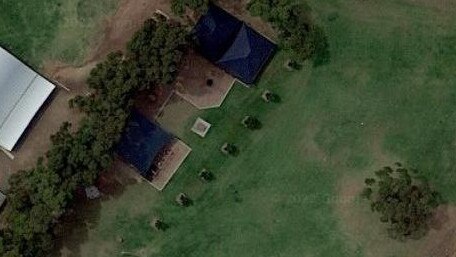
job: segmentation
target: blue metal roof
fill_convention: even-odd
[[[194,28],[194,32],[196,36],[198,47],[203,56],[214,63],[221,58],[228,48],[229,48],[236,37],[239,30],[242,26],[242,22],[224,10],[214,5],[211,5],[207,12],[199,21]]]
[[[133,165],[142,176],[147,177],[151,176],[151,170],[154,160],[167,144],[169,144],[173,138],[173,136],[165,131],[159,126],[146,118],[137,111],[133,110],[127,123],[120,141],[117,146],[117,153],[126,161]]]
[[[243,25],[235,40],[232,45],[217,63],[222,69],[226,70],[235,77],[247,84],[253,84],[264,66],[272,55],[275,50],[275,45],[252,29],[246,25]]]
[[[194,29],[194,34],[196,38],[199,52],[206,58],[211,61],[230,74],[247,84],[254,83],[259,74],[276,49],[276,45],[238,19],[222,9],[214,5],[210,5],[208,11],[198,22]]]

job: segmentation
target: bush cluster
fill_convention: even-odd
[[[185,12],[186,8],[189,8],[194,10],[200,13],[204,13],[207,9],[209,4],[209,0],[172,0],[171,3],[171,8],[174,14],[183,15]]]
[[[390,236],[396,239],[419,238],[425,235],[429,228],[429,222],[439,204],[442,202],[440,195],[430,187],[429,183],[424,178],[412,175],[408,169],[401,167],[394,169],[390,167],[386,167],[375,172],[377,178],[367,178],[365,181],[366,186],[362,194],[366,198],[370,201],[372,211],[380,214],[380,221],[389,224],[388,232]]]
[[[314,23],[311,13],[311,9],[304,1],[280,0],[253,0],[249,2],[248,8],[251,14],[255,16],[259,16],[265,20],[270,22],[279,32],[280,41],[284,48],[292,50],[295,57],[300,61],[313,58],[315,65],[320,65],[326,63],[329,56],[327,39],[322,29]]]

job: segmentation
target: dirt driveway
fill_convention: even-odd
[[[122,0],[117,10],[114,15],[106,19],[103,23],[103,33],[93,42],[82,66],[76,67],[52,60],[45,61],[44,67],[45,73],[63,83],[77,84],[84,83],[91,69],[109,53],[115,51],[120,51],[124,49],[127,43],[136,31],[143,25],[144,21],[151,17],[158,8],[166,13],[171,13],[169,4],[169,0]]]
[[[50,145],[50,136],[58,131],[61,125],[64,121],[68,121],[76,125],[78,124],[82,114],[75,110],[68,108],[68,100],[77,95],[77,92],[68,92],[60,88],[57,88],[33,120],[12,153],[14,159],[12,160],[0,151],[0,189],[4,191],[7,187],[7,180],[10,175],[15,172],[33,167],[39,157],[44,156]]]

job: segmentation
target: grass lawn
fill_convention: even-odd
[[[328,34],[331,51],[331,63],[325,66],[312,67],[309,63],[299,72],[286,72],[283,67],[286,55],[279,53],[266,71],[257,87],[249,89],[236,85],[221,108],[207,111],[189,111],[188,105],[175,103],[160,121],[194,149],[164,193],[158,193],[145,184],[130,186],[118,199],[102,203],[99,224],[89,232],[88,240],[81,247],[81,256],[119,256],[122,251],[132,252],[140,256],[216,256],[220,257],[243,256],[376,256],[383,257],[425,254],[413,250],[427,240],[404,243],[393,242],[387,238],[376,217],[369,214],[368,207],[356,197],[365,177],[377,168],[399,161],[418,168],[426,174],[450,202],[456,201],[455,154],[456,97],[455,76],[456,9],[452,5],[442,9],[429,3],[385,0],[380,2],[364,1],[310,1],[316,16]],[[189,131],[197,115],[214,125],[204,140]],[[255,115],[264,123],[263,129],[253,132],[246,130],[240,123],[244,115]],[[281,104],[264,104],[259,96],[265,88],[278,92],[282,99]],[[233,142],[241,149],[238,157],[224,157],[218,149],[225,142]],[[171,226],[166,232],[157,233],[147,225],[158,214]],[[179,192],[186,192],[194,201],[194,206],[184,209],[177,206],[173,200]],[[203,168],[213,171],[216,177],[214,182],[205,185],[198,178],[198,172]],[[117,235],[126,239],[122,244],[114,243]]]
[[[191,111],[184,105],[171,107],[181,122],[171,122],[169,117],[163,119],[164,125],[194,149],[164,192],[159,193],[145,183],[128,186],[120,196],[102,203],[95,224],[88,229],[85,242],[80,245],[79,256],[121,256],[122,251],[134,253],[138,256],[197,257],[269,256],[274,257],[322,256],[365,256],[386,257],[425,254],[413,252],[422,241],[397,243],[387,239],[377,219],[366,212],[367,204],[357,201],[356,196],[364,178],[377,168],[399,161],[422,170],[450,203],[456,202],[455,152],[456,98],[456,6],[447,1],[419,1],[397,0],[370,1],[348,0],[310,0],[315,16],[328,33],[331,61],[328,65],[317,67],[307,64],[298,72],[287,72],[283,67],[285,53],[279,52],[256,87],[251,89],[236,85],[221,108],[207,111]],[[42,39],[49,32],[43,28],[56,25],[60,13],[54,1],[45,1],[55,13],[44,26],[29,30],[30,41],[18,51],[33,60],[39,57],[38,50],[46,44]],[[204,140],[189,131],[197,115],[214,125]],[[262,121],[263,129],[251,132],[241,126],[244,115],[254,115]],[[265,88],[278,93],[283,101],[279,104],[264,104],[260,97]],[[226,157],[218,150],[225,141],[239,146],[240,154],[236,157]],[[171,226],[166,232],[155,232],[148,224],[155,216],[160,216]],[[182,191],[193,199],[194,205],[184,209],[175,204],[174,199]],[[216,181],[206,184],[199,180],[198,173],[203,168],[214,171]],[[19,10],[22,4],[8,1],[9,5]],[[18,17],[15,22],[23,22],[25,29],[29,23]],[[123,243],[116,242],[119,235],[124,239]],[[11,36],[11,41],[21,39]]]
[[[117,6],[118,0],[22,0],[18,1],[14,0],[5,0],[0,3],[0,45],[5,46],[19,56],[34,66],[39,67],[43,60],[57,60],[77,64],[81,63],[86,53],[86,48],[94,35],[99,32],[101,19],[112,12]]]

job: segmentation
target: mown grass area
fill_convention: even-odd
[[[326,257],[335,252],[345,251],[340,234],[331,232],[337,231],[336,221],[330,217],[331,206],[327,204],[333,192],[334,178],[325,165],[305,156],[302,151],[298,151],[305,143],[300,135],[290,136],[296,132],[297,121],[303,128],[306,124],[291,118],[299,115],[302,110],[290,108],[300,101],[300,95],[279,86],[277,75],[283,72],[283,56],[279,56],[263,79],[269,81],[266,87],[278,93],[284,102],[277,104],[267,104],[260,98],[264,87],[250,89],[237,84],[221,108],[203,112],[197,112],[184,125],[187,131],[181,134],[179,127],[168,127],[193,148],[192,153],[164,193],[158,193],[146,184],[136,185],[126,189],[127,193],[116,201],[103,203],[99,227],[92,233],[96,243],[89,241],[82,249],[85,257],[91,250],[99,254],[99,248],[92,248],[103,243],[97,240],[114,240],[119,236],[125,239],[124,243],[106,252],[107,256],[122,252],[138,252],[142,256],[153,256],[153,252],[158,251],[163,256],[283,256],[297,256],[319,252]],[[194,119],[198,114],[214,125],[204,140],[189,131]],[[240,124],[245,115],[256,115],[265,125],[260,131],[249,131]],[[171,226],[166,232],[156,233],[147,223],[157,215],[162,217]],[[181,192],[186,192],[194,201],[194,205],[186,209],[175,204],[174,199]],[[227,157],[221,153],[220,148],[224,142],[230,142],[239,147],[239,156]],[[204,183],[197,177],[202,168],[212,171],[216,178],[214,182]],[[292,80],[290,86],[300,91],[302,85]],[[327,242],[327,249],[321,248],[316,242]],[[288,115],[278,116],[273,113],[287,111]],[[303,246],[302,240],[316,243]],[[142,194],[131,199],[133,192]]]
[[[281,52],[276,56],[256,88],[249,89],[236,85],[220,109],[197,111],[185,122],[168,127],[192,147],[193,151],[164,192],[159,193],[146,184],[129,186],[119,198],[102,203],[98,225],[90,230],[87,241],[81,245],[81,256],[120,256],[122,251],[132,252],[139,256],[219,256],[288,256],[382,256],[386,257],[408,253],[420,242],[391,244],[378,233],[376,217],[355,235],[346,229],[347,220],[340,216],[340,209],[344,208],[354,223],[363,219],[354,208],[359,208],[341,194],[340,181],[353,177],[357,179],[344,186],[356,188],[375,169],[395,161],[401,161],[422,171],[450,203],[456,202],[455,152],[456,102],[455,72],[456,64],[456,30],[456,7],[450,4],[444,8],[425,1],[390,0],[380,1],[331,0],[325,1],[311,0],[310,4],[319,23],[324,27],[329,39],[331,60],[328,65],[317,67],[306,64],[300,71],[288,72],[283,68],[285,53]],[[196,116],[200,116],[215,125],[204,140],[188,131]],[[263,123],[263,129],[253,132],[246,130],[240,123],[244,115],[256,115]],[[259,98],[264,88],[278,92],[282,99],[281,104],[266,104]],[[218,149],[225,142],[231,142],[239,146],[240,152],[237,157],[225,157]],[[149,220],[159,215],[171,226],[166,232],[157,232],[150,228]],[[173,201],[179,192],[186,192],[195,202],[190,208],[181,208]],[[204,167],[214,172],[216,180],[206,185],[199,180],[198,173]],[[125,238],[123,243],[115,242],[118,236]]]
[[[118,4],[119,0],[99,0],[95,1],[87,0],[23,0],[19,1],[11,0],[5,0],[0,3],[0,44],[8,49],[34,66],[39,67],[44,60],[55,60],[77,64],[83,61],[87,49],[94,35],[100,31],[101,20],[114,11]]]

